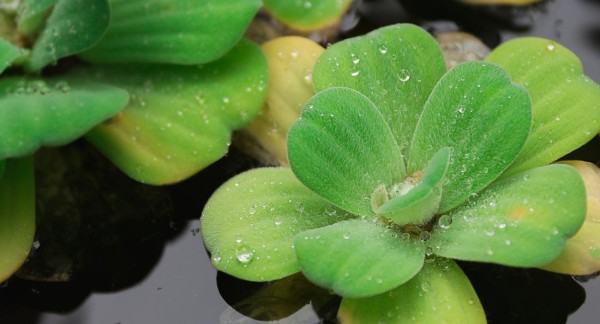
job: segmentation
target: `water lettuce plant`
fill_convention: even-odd
[[[318,59],[312,75],[316,94],[305,105],[299,120],[289,130],[287,141],[288,158],[291,168],[259,168],[242,173],[223,184],[207,202],[201,217],[203,239],[216,269],[249,281],[270,281],[301,272],[311,281],[344,297],[338,314],[344,322],[434,322],[449,321],[474,323],[485,322],[485,314],[467,277],[454,260],[478,261],[518,267],[543,267],[563,273],[572,273],[584,263],[586,273],[597,271],[597,245],[589,219],[598,219],[598,208],[587,209],[586,203],[596,200],[576,169],[566,164],[548,164],[585,143],[600,131],[600,88],[583,74],[580,61],[564,47],[544,39],[523,39],[510,42],[495,50],[485,62],[466,62],[447,71],[439,47],[427,32],[413,25],[405,24],[386,27],[330,46]],[[586,177],[587,186],[598,186],[598,177]],[[575,242],[569,240],[580,232],[584,237]],[[571,242],[579,248],[564,248]]]

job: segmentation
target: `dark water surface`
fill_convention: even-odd
[[[251,167],[252,162],[239,162],[240,154],[234,153],[189,181],[167,191],[173,198],[175,213],[165,219],[153,220],[155,226],[142,230],[148,232],[124,250],[120,245],[97,243],[107,248],[92,255],[82,256],[87,260],[81,274],[71,283],[37,283],[13,278],[0,289],[0,323],[46,324],[189,323],[254,323],[235,312],[224,300],[217,285],[217,276],[202,245],[198,219],[202,206],[210,193],[223,181],[245,168]],[[554,323],[591,324],[600,322],[600,278],[578,283],[567,276],[560,276],[538,271],[527,271],[463,264],[489,315],[490,323]],[[490,32],[481,29],[482,37],[489,44],[524,35],[532,35],[554,39],[574,51],[582,60],[587,74],[600,83],[600,0],[560,0],[550,2],[525,12],[514,23]],[[418,19],[402,10],[397,0],[366,1],[365,6],[385,8],[386,16],[379,16],[384,23],[392,23],[405,18],[412,20]],[[220,276],[219,281],[223,295],[228,300],[236,300],[234,292],[243,295],[247,284]],[[572,156],[600,164],[600,138]],[[298,323],[319,323],[318,319],[309,311],[283,322]],[[440,17],[425,21],[433,26],[440,25]],[[94,240],[103,241],[103,232],[90,235]],[[46,247],[45,242],[40,240],[40,250]],[[138,221],[130,226],[144,227]]]

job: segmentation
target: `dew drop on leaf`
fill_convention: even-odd
[[[401,69],[398,76],[400,81],[402,82],[406,82],[410,80],[410,75],[409,71],[405,69]]]
[[[248,247],[249,246],[243,245],[236,249],[236,257],[239,262],[244,264],[248,264],[249,263],[253,260],[254,254],[253,250]]]

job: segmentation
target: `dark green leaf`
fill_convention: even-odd
[[[466,323],[473,324],[486,323],[486,316],[475,291],[464,273],[453,261],[444,259],[437,259],[431,263],[426,263],[422,270],[415,277],[405,284],[387,293],[368,298],[358,299],[344,298],[338,313],[340,319],[344,324],[359,323],[455,323],[459,324]]]
[[[33,243],[35,228],[35,196],[33,168],[33,157],[27,157],[25,158],[7,160],[5,173],[0,179],[0,282],[2,282],[12,275],[22,264],[25,260]]]
[[[408,281],[420,271],[425,257],[425,247],[420,241],[410,238],[410,235],[398,235],[397,231],[367,220],[360,219],[340,222],[330,226],[314,229],[299,233],[293,240],[301,269],[307,278],[318,285],[332,290],[337,294],[345,297],[354,298],[368,297],[386,292]]]
[[[514,160],[521,150],[527,138],[531,125],[531,109],[527,92],[521,87],[511,82],[507,74],[500,68],[490,63],[468,62],[457,66],[447,73],[436,86],[426,104],[415,132],[409,155],[408,174],[421,171],[433,154],[443,147],[451,147],[453,152],[448,171],[440,208],[442,212],[457,206],[468,198],[471,194],[479,191],[496,179]]]
[[[97,124],[113,115],[125,107],[129,98],[127,92],[119,88],[85,81],[70,83],[56,79],[43,80],[7,77],[0,80],[0,159],[23,156],[32,153],[41,146],[54,146],[63,145],[81,136]]]
[[[538,38],[519,38],[501,45],[490,54],[486,60],[499,65],[505,69],[515,81],[523,85],[528,91],[531,97],[533,114],[533,124],[532,131],[522,152],[507,172],[510,174],[550,163],[579,147],[594,137],[600,130],[600,89],[595,82],[583,74],[583,70],[580,60],[570,51],[561,45],[549,40]]]
[[[114,63],[139,62],[158,63],[193,64],[205,63],[216,60],[232,49],[241,38],[244,31],[260,6],[260,0],[225,1],[221,0],[111,0],[112,13],[110,27],[100,43],[80,57],[93,62]]]
[[[495,182],[470,203],[457,209],[450,214],[452,222],[443,226],[439,226],[435,229],[429,242],[436,254],[454,259],[497,263],[510,266],[531,267],[544,265],[556,258],[563,250],[566,240],[575,234],[583,222],[586,212],[586,199],[585,188],[579,175],[574,168],[564,165],[551,165],[522,172]]]
[[[371,196],[377,187],[381,185],[389,187],[405,177],[405,168],[402,156],[390,130],[381,114],[367,97],[349,88],[331,88],[319,93],[307,102],[300,118],[291,128],[288,135],[288,156],[291,167],[298,179],[315,192],[338,206],[361,216],[375,216],[371,203]]]
[[[219,270],[242,279],[253,281],[265,281],[283,278],[300,270],[294,250],[293,241],[294,235],[305,230],[325,226],[348,217],[329,203],[309,190],[297,180],[289,169],[277,168],[263,168],[249,171],[234,177],[224,184],[211,196],[204,209],[201,219],[202,236],[206,247],[212,255],[212,263]]]
[[[267,68],[264,56],[256,44],[244,41],[220,60],[202,67],[163,65],[114,65],[81,67],[72,74],[80,79],[92,76],[100,81],[117,85],[128,90],[132,97],[128,107],[119,115],[95,128],[88,134],[87,139],[91,142],[131,178],[151,184],[168,184],[187,178],[224,156],[229,146],[231,132],[244,126],[252,120],[262,105],[265,94]]]
[[[51,9],[59,0],[22,0],[19,4],[17,19],[17,27],[20,32],[26,35],[31,36],[42,26],[47,15]]]
[[[408,24],[401,24],[378,29],[364,36],[345,40],[330,46],[318,60],[313,73],[314,84],[317,91],[340,86],[352,88],[367,96],[381,112],[403,152],[407,149],[426,101],[436,83],[446,71],[444,60],[440,49],[435,40],[422,28]]]
[[[55,6],[43,30],[32,48],[31,55],[25,65],[26,70],[31,71],[38,71],[48,64],[55,62],[59,59],[67,56],[79,53],[91,47],[98,42],[108,27],[109,23],[110,8],[107,0],[59,0]]]

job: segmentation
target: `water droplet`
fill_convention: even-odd
[[[512,244],[511,240],[505,240],[504,244],[507,246],[510,246]]]
[[[343,238],[346,240],[350,239],[350,234],[346,232],[344,233],[343,234]]]
[[[278,218],[277,217],[274,221],[274,224],[278,226],[282,224],[282,220]]]
[[[421,289],[425,292],[429,292],[430,291],[430,287],[428,283],[427,282],[423,282],[421,285]]]
[[[382,54],[386,54],[388,52],[388,48],[384,45],[382,45],[379,49],[380,53]]]
[[[225,97],[222,99],[223,103],[227,103],[226,104],[230,102],[230,99],[227,97]]]
[[[494,201],[493,201],[489,203],[490,208],[491,207],[495,207],[496,206],[496,202]]]
[[[406,82],[409,81],[410,77],[410,75],[409,71],[405,69],[401,69],[398,76],[400,81],[402,82]]]
[[[297,202],[295,205],[296,212],[297,210],[299,213],[303,213],[304,211],[304,206],[302,202]]]
[[[360,72],[357,68],[353,66],[350,71],[350,75],[353,77],[354,77],[358,76]]]
[[[248,247],[244,245],[242,245],[236,249],[236,257],[239,262],[245,264],[247,264],[251,262],[254,256],[254,254],[253,250]]]
[[[460,114],[464,114],[466,110],[467,109],[463,106],[460,106],[457,110]]]
[[[405,241],[410,239],[410,234],[408,233],[403,233],[400,235],[400,239],[405,240]]]
[[[439,226],[443,229],[445,229],[449,228],[452,222],[452,218],[451,217],[447,215],[442,215],[444,216],[441,216],[438,222]]]
[[[420,233],[419,238],[422,242],[428,241],[431,237],[431,235],[428,231],[424,231]]]
[[[555,45],[551,43],[550,43],[546,45],[546,49],[549,51],[554,51],[555,49]]]
[[[306,9],[311,9],[312,7],[312,3],[310,2],[304,2],[303,7]]]

